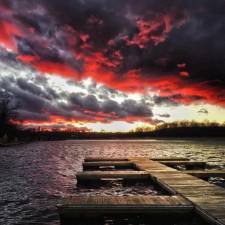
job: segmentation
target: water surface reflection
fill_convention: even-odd
[[[82,162],[85,157],[129,157],[133,156],[150,157],[187,157],[194,160],[207,160],[213,165],[223,167],[225,156],[225,140],[219,139],[203,139],[173,140],[170,139],[166,140],[131,140],[127,141],[123,140],[97,141],[69,141],[47,142],[40,142],[8,148],[0,148],[0,169],[1,173],[0,180],[0,224],[9,225],[19,224],[24,225],[40,224],[43,225],[58,225],[59,223],[56,207],[57,202],[63,197],[73,195],[76,191],[75,186],[76,182],[75,177],[75,173],[82,170]]]

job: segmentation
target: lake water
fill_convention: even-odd
[[[162,140],[131,140],[87,141],[80,141],[74,140],[70,141],[38,142],[19,146],[0,149],[0,224],[5,225],[59,225],[59,219],[56,209],[56,205],[62,197],[74,195],[76,182],[75,177],[75,173],[82,170],[82,162],[85,157],[131,157],[135,156],[148,157],[186,157],[195,160],[204,160],[217,167],[224,167],[225,155],[225,140],[221,139],[189,139],[185,140],[177,139],[167,139]]]

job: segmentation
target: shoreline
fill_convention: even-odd
[[[25,144],[33,143],[38,142],[43,142],[70,141],[100,141],[98,142],[105,141],[116,141],[120,142],[127,141],[150,141],[154,142],[155,141],[165,140],[186,141],[200,141],[204,140],[206,141],[210,140],[221,141],[225,141],[224,137],[218,136],[220,137],[211,136],[213,137],[209,137],[205,136],[207,137],[121,137],[123,138],[116,137],[96,138],[92,137],[88,138],[71,138],[59,139],[35,140],[23,141],[15,143],[0,143],[0,148],[5,148],[9,147],[18,146]]]

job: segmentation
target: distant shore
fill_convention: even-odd
[[[4,147],[26,143],[36,141],[44,141],[67,140],[84,140],[119,139],[140,139],[163,138],[218,138],[225,137],[225,124],[220,125],[211,123],[207,124],[193,123],[184,123],[173,123],[165,124],[158,126],[154,129],[146,130],[146,128],[139,128],[136,130],[128,132],[97,132],[89,131],[91,132],[83,131],[60,131],[54,130],[54,131],[23,129],[17,129],[14,133],[10,132],[3,135],[0,143],[0,147]]]
[[[177,128],[168,128],[157,130],[152,131],[128,132],[118,132],[114,133],[104,132],[65,132],[59,131],[51,132],[43,131],[30,133],[26,135],[31,140],[63,140],[76,139],[80,140],[87,139],[92,139],[96,140],[101,139],[137,139],[160,138],[194,138],[215,137],[213,138],[225,137],[225,127],[187,127],[183,128],[182,126]]]

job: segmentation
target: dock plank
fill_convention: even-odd
[[[189,201],[184,198],[180,196],[135,196],[123,197],[115,196],[111,197],[107,196],[101,197],[89,196],[87,197],[72,197],[68,199],[63,200],[59,206],[58,206],[61,216],[67,216],[69,215],[74,217],[79,216],[82,214],[88,215],[89,214],[96,214],[111,213],[115,214],[120,213],[128,213],[126,214],[139,213],[139,212],[148,214],[155,213],[165,214],[172,213],[185,213],[193,211],[193,205]]]

